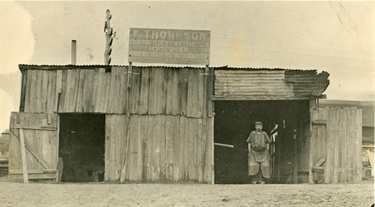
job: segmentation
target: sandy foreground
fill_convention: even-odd
[[[371,181],[358,184],[349,184],[311,185],[307,184],[287,185],[277,185],[273,184],[265,185],[217,185],[195,184],[117,184],[95,183],[66,183],[62,184],[50,183],[31,183],[27,184],[11,182],[2,179],[0,182],[0,207],[13,206],[47,206],[51,207],[58,206],[92,206],[96,207],[113,206],[351,206],[370,207],[374,202],[374,185]]]

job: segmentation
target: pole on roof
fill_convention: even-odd
[[[72,65],[76,65],[76,40],[72,40],[71,45],[71,63]]]
[[[108,8],[106,11],[106,18],[104,28],[104,30],[106,38],[106,45],[104,55],[104,64],[106,65],[110,65],[111,61],[112,44],[113,40],[113,29],[110,25],[110,21],[112,17]]]

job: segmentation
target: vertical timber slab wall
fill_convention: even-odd
[[[26,81],[24,104],[24,111],[29,112],[88,113],[106,113],[105,181],[124,182],[130,181],[143,182],[156,182],[165,181],[182,182],[191,181],[203,183],[212,183],[212,145],[213,141],[212,124],[212,109],[211,104],[204,92],[206,90],[213,94],[212,77],[207,81],[205,70],[193,68],[133,67],[131,72],[127,67],[104,67],[100,66],[57,68],[39,68],[25,71]],[[211,82],[207,86],[206,82]]]
[[[105,180],[115,182],[188,182],[211,183],[211,153],[212,149],[211,142],[214,140],[211,133],[206,137],[202,128],[203,119],[191,118],[183,116],[159,115],[131,115],[129,121],[126,115],[107,115],[106,124],[106,159]],[[207,121],[208,130],[212,128],[212,122],[210,117]],[[128,124],[129,130],[125,131]]]
[[[347,107],[343,108],[333,107],[322,107],[320,108],[313,108],[311,116],[312,120],[312,133],[310,139],[310,158],[309,167],[311,179],[309,181],[310,183],[317,182],[331,183],[354,182],[359,182],[362,178],[361,170],[362,170],[361,154],[362,136],[362,110],[354,107]]]

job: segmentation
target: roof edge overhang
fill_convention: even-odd
[[[283,100],[312,100],[321,99],[325,99],[328,97],[324,94],[323,94],[319,96],[310,96],[292,97],[285,97],[279,96],[281,97],[275,96],[257,96],[245,97],[247,96],[239,97],[217,97],[213,96],[212,95],[211,100],[216,101],[268,101],[272,100],[276,101]]]
[[[123,67],[125,68],[130,66],[126,65],[99,65],[101,64],[93,65],[74,65],[70,64],[66,65],[46,65],[26,64],[19,64],[19,70],[21,71],[32,70],[61,70],[84,69],[92,69],[92,70],[100,68],[109,69],[113,67]],[[213,67],[215,66],[211,66],[210,69],[219,70],[256,70],[263,71],[267,70],[278,71],[294,71],[299,72],[297,71],[306,72],[317,72],[317,69],[295,69],[273,68],[261,68],[241,67],[237,67],[219,66]],[[181,68],[200,69],[204,69],[205,67],[183,66],[162,66],[158,65],[152,66],[142,66],[132,65],[132,67],[143,68]]]

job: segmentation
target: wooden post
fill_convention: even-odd
[[[131,86],[131,82],[130,84],[131,81],[132,69],[132,62],[129,62],[128,75],[127,84],[128,90]]]
[[[20,135],[20,147],[21,151],[22,163],[23,177],[24,183],[28,183],[28,177],[27,168],[26,157],[25,148],[24,133],[23,129],[19,129]]]
[[[26,91],[27,77],[27,70],[23,70],[22,72],[21,70],[22,76],[21,91],[21,95],[19,111],[22,112],[24,112],[25,108]]]
[[[310,100],[309,104],[310,112],[310,126],[309,143],[309,163],[308,167],[309,173],[309,179],[308,179],[310,184],[314,184],[313,177],[312,166],[313,168],[313,153],[312,148],[316,146],[313,145],[312,126],[313,112],[314,114],[313,110],[315,106],[315,102],[314,100]]]
[[[215,184],[215,178],[214,163],[214,159],[215,161],[214,156],[214,117],[216,116],[213,116],[211,120],[212,122],[211,126],[211,130],[210,132],[212,135],[211,150],[212,148],[211,155],[211,180],[212,178],[211,183],[214,184]]]
[[[129,66],[127,72],[127,85],[126,89],[127,91],[126,100],[126,104],[125,108],[126,112],[126,116],[125,135],[126,142],[124,152],[123,162],[122,170],[120,176],[120,182],[124,182],[127,180],[129,180],[128,168],[129,150],[129,140],[131,139],[130,134],[130,120],[131,122],[130,115],[130,106],[129,108],[130,101],[130,97],[131,83],[130,85],[132,69],[132,64],[133,63],[129,62]]]
[[[197,152],[202,154],[201,160],[199,160],[199,166],[200,166],[199,170],[203,171],[202,172],[198,172],[203,174],[205,161],[206,155],[206,149],[208,133],[211,133],[207,131],[207,120],[208,122],[207,115],[207,105],[208,101],[207,100],[208,89],[207,85],[208,86],[207,82],[209,73],[209,67],[207,64],[204,71],[203,86],[203,99],[202,122],[202,139],[203,141],[202,152]],[[199,178],[198,181],[201,182],[203,181],[203,178]]]

